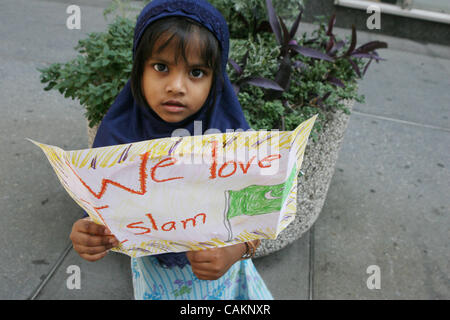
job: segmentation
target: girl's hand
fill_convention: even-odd
[[[196,251],[190,251],[186,253],[187,257],[191,264],[193,273],[201,280],[216,280],[226,273],[230,267],[240,259],[246,251],[246,247],[244,243],[240,243],[240,244],[218,248]]]
[[[113,236],[108,228],[104,226],[95,223],[88,217],[76,221],[73,226],[70,236],[71,242],[72,240],[74,250],[84,259],[92,262],[100,259],[107,255],[109,249],[118,245],[119,241]]]

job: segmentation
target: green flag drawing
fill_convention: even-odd
[[[224,222],[229,234],[229,241],[231,241],[233,237],[230,220],[235,217],[244,215],[249,216],[253,216],[271,213],[280,211],[293,186],[293,183],[297,173],[295,164],[287,180],[281,184],[273,185],[251,185],[238,191],[230,190],[225,191],[226,205],[224,213]]]

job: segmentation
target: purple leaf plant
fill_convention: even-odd
[[[343,59],[348,61],[351,67],[359,78],[365,74],[373,59],[378,63],[381,59],[376,50],[389,47],[386,42],[372,41],[357,47],[357,38],[356,29],[353,24],[350,45],[346,48],[347,41],[343,40],[338,41],[333,31],[336,21],[336,14],[332,15],[328,23],[328,27],[326,32],[327,40],[317,38],[309,39],[300,46],[295,39],[303,13],[303,9],[299,2],[299,13],[289,30],[283,20],[276,13],[271,0],[265,0],[268,14],[268,22],[265,21],[258,26],[253,26],[253,32],[266,32],[269,25],[280,48],[279,65],[274,81],[269,79],[255,76],[247,77],[242,77],[248,60],[248,50],[243,58],[240,65],[230,58],[229,62],[238,75],[238,79],[233,84],[236,94],[240,92],[242,85],[246,84],[260,87],[266,89],[265,100],[270,101],[277,99],[282,99],[283,105],[290,105],[282,97],[283,92],[289,90],[292,75],[295,68],[301,72],[309,68],[308,63],[313,63],[314,60],[319,60],[334,64]],[[325,110],[325,102],[332,92],[330,91],[311,99],[310,104]],[[344,81],[335,77],[328,72],[323,79],[327,82],[341,88],[345,87]],[[369,59],[362,71],[358,65],[357,59]],[[298,55],[311,58],[310,62],[305,62],[298,59]],[[248,26],[249,22],[241,15],[240,19]]]

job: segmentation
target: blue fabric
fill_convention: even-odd
[[[227,23],[220,12],[207,2],[200,0],[174,0],[170,1],[164,0],[155,0],[148,4],[143,10],[139,16],[136,24],[133,48],[133,58],[139,42],[146,28],[153,22],[159,19],[170,16],[183,16],[196,20],[214,34],[220,43],[222,54],[221,59],[222,75],[217,75],[215,82],[220,84],[219,77],[223,77],[223,85],[216,85],[217,91],[217,97],[214,105],[210,107],[212,96],[211,92],[204,106],[195,114],[179,123],[167,123],[148,108],[137,105],[133,97],[129,80],[105,116],[99,128],[93,144],[94,148],[135,142],[159,138],[169,137],[175,129],[186,129],[194,136],[194,121],[202,121],[202,134],[208,129],[213,128],[225,133],[227,129],[236,129],[240,128],[246,130],[250,128],[244,116],[242,109],[226,72],[229,48],[229,35]],[[181,267],[189,263],[184,253],[170,253],[157,256],[159,261],[165,265],[170,267],[175,265]]]
[[[153,256],[146,256],[139,258],[131,258],[132,279],[134,291],[134,296],[136,300],[274,300],[272,295],[250,259],[239,261],[232,265],[223,276],[216,280],[200,280],[194,274],[190,265],[180,268],[176,267],[172,268],[163,268]]]

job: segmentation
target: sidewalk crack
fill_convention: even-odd
[[[443,131],[450,132],[450,128],[441,127],[437,126],[430,125],[418,123],[410,121],[397,119],[372,114],[356,111],[355,109],[350,112],[357,115],[364,116],[372,118],[376,118],[376,119],[388,121],[395,122],[408,125],[416,126],[420,127]]]
[[[309,235],[309,267],[308,292],[308,299],[310,300],[314,300],[314,225],[310,228]]]
[[[56,272],[59,267],[62,263],[72,248],[72,243],[70,240],[69,242],[55,263],[50,270],[46,277],[41,282],[39,285],[33,292],[29,297],[28,300],[35,300],[45,286]]]

